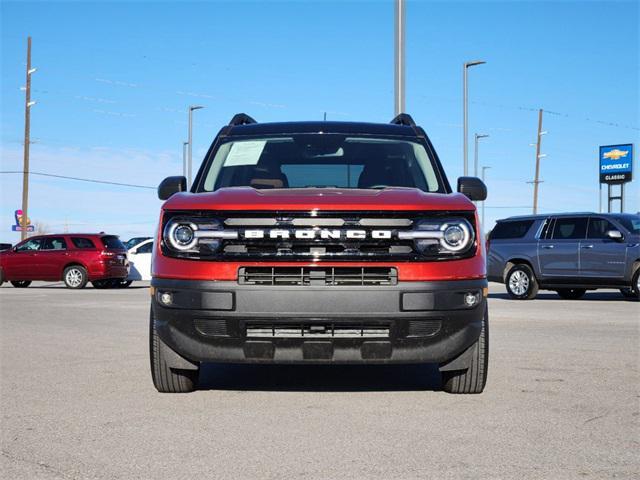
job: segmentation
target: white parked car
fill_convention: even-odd
[[[140,243],[129,249],[127,255],[130,267],[129,274],[127,281],[142,281],[151,280],[151,260],[153,245],[153,239],[149,239]]]

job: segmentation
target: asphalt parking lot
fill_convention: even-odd
[[[441,478],[640,478],[640,404],[639,345],[640,304],[623,300],[617,292],[588,293],[582,301],[566,301],[543,291],[535,301],[519,302],[507,300],[500,285],[491,285],[490,372],[484,395],[452,396],[441,391],[436,369],[430,366],[359,367],[249,366],[206,365],[201,375],[202,390],[188,395],[158,395],[151,383],[148,361],[148,289],[142,289],[69,291],[60,284],[37,283],[28,289],[0,288],[1,340],[2,479],[86,479],[301,478],[410,479]]]

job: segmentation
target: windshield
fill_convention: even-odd
[[[640,215],[621,215],[615,217],[630,233],[635,234],[640,234]]]
[[[422,144],[406,140],[383,138],[350,136],[335,134],[294,134],[296,135],[246,139],[226,142],[218,148],[212,161],[207,165],[199,191],[212,191],[227,187],[252,187],[257,189],[322,188],[382,189],[388,187],[403,187],[416,188],[428,192],[445,192],[445,187],[441,184],[433,162]]]
[[[152,237],[134,237],[125,242],[124,245],[126,249],[130,249],[148,239]]]

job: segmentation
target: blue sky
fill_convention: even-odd
[[[194,164],[198,164],[218,130],[237,112],[245,111],[260,121],[321,119],[325,111],[331,120],[388,122],[393,115],[393,1],[367,2],[27,2],[1,1],[0,171],[21,170],[24,121],[24,72],[27,34],[33,36],[33,89],[31,171],[153,186],[165,176],[182,172],[182,143],[186,138],[188,104],[202,104],[206,108],[195,113]],[[492,166],[488,173],[487,224],[505,216],[530,213],[535,151],[529,144],[535,141],[538,108],[545,108],[543,147],[540,199],[541,212],[598,210],[597,145],[640,142],[639,95],[639,2],[443,2],[407,1],[407,110],[428,132],[452,181],[462,173],[461,63],[480,58],[489,62],[470,71],[470,137],[477,132],[491,135],[480,144],[480,163]],[[152,233],[160,206],[153,189],[131,188],[31,176],[30,218],[54,231],[109,231],[127,237]],[[14,210],[21,207],[21,175],[0,173],[0,241],[17,241],[18,235],[10,231]],[[627,187],[627,211],[640,210],[638,179]],[[472,139],[468,158],[473,159]]]

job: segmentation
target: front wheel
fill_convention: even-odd
[[[119,288],[128,288],[132,283],[132,281],[130,280],[121,280],[117,282],[116,286]]]
[[[467,370],[459,371],[446,371],[442,372],[442,379],[444,391],[455,394],[477,394],[482,393],[486,384],[488,371],[489,341],[488,311],[485,307],[485,312],[483,317],[481,334],[474,344],[470,348],[474,350],[471,353],[471,364]]]
[[[11,284],[16,288],[27,288],[33,282],[29,281],[11,281]]]
[[[74,289],[81,289],[85,287],[88,281],[88,275],[86,270],[84,267],[77,265],[73,265],[68,267],[64,271],[63,276],[63,280],[67,288]]]
[[[564,299],[573,300],[579,299],[583,297],[586,292],[586,289],[558,289],[556,291],[559,296]]]
[[[505,283],[508,294],[511,298],[521,300],[529,300],[535,298],[538,292],[538,283],[532,270],[527,264],[517,264],[511,268],[507,274]]]

